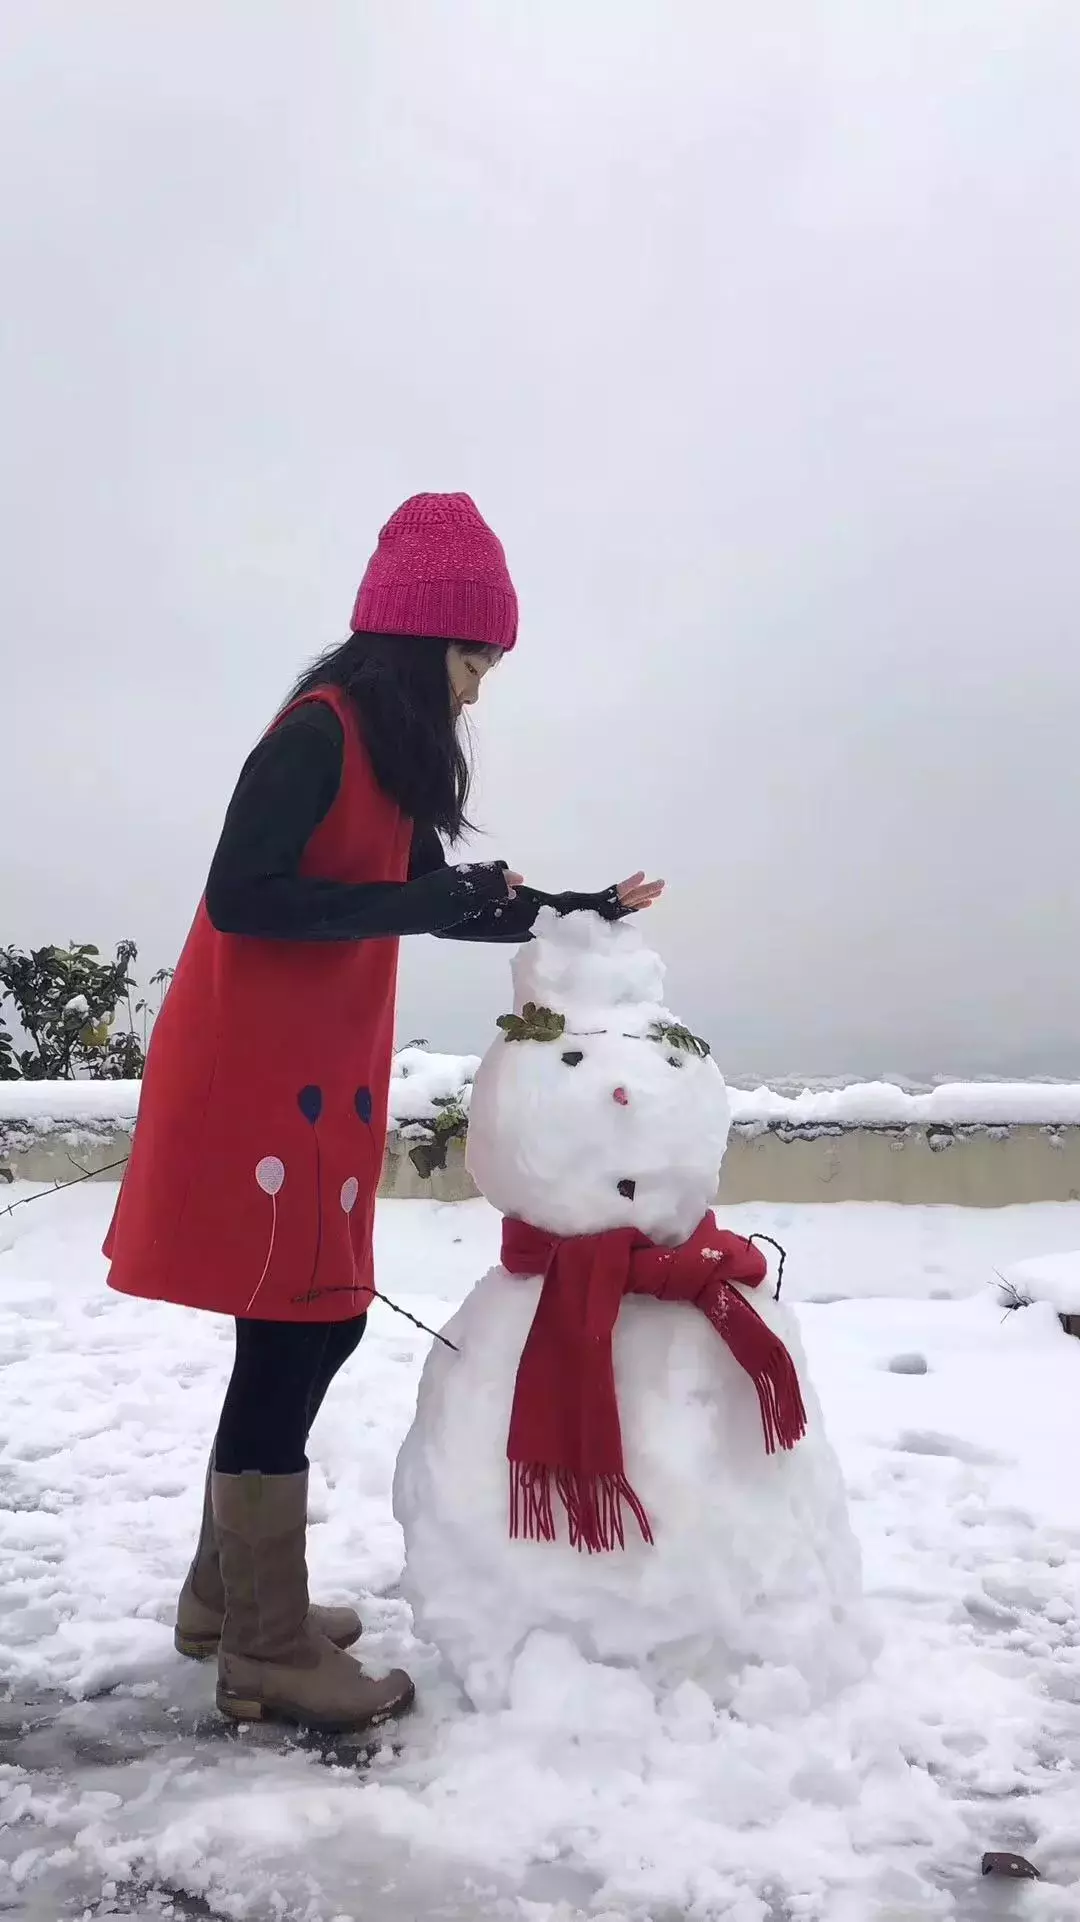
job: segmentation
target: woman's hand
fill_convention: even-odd
[[[616,891],[622,911],[627,914],[648,909],[657,901],[664,891],[666,884],[663,880],[647,881],[644,871],[640,871],[617,885]]]
[[[521,874],[507,870],[504,875],[509,898],[513,899],[516,895],[517,888],[523,884],[524,878]]]

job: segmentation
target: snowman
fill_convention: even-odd
[[[659,1691],[692,1680],[727,1705],[750,1667],[797,1671],[795,1686],[808,1702],[855,1678],[865,1665],[859,1602],[860,1570],[839,1470],[807,1372],[796,1319],[774,1296],[759,1246],[717,1227],[711,1208],[731,1120],[724,1081],[707,1048],[663,1006],[664,969],[632,923],[544,911],[513,963],[515,1006],[477,1072],[470,1108],[467,1162],[481,1194],[503,1215],[502,1260],[471,1291],[426,1359],[413,1423],[398,1456],[393,1503],[407,1549],[403,1588],[420,1634],[439,1649],[475,1707],[492,1711],[512,1701],[515,1669],[533,1636],[567,1638],[587,1660],[632,1667]]]

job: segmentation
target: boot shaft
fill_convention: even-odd
[[[306,1558],[308,1472],[284,1476],[266,1476],[252,1472],[230,1477],[214,1471],[211,1478],[213,1515],[225,1597],[225,1612],[220,1649],[260,1660],[306,1666],[312,1659],[308,1629],[309,1599]]]

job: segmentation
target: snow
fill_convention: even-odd
[[[519,1362],[541,1297],[542,1277],[514,1278],[497,1265],[478,1284],[445,1331],[449,1342],[428,1356],[415,1419],[399,1458],[393,1502],[407,1548],[403,1588],[421,1633],[440,1649],[473,1706],[489,1711],[513,1706],[539,1643],[596,1662],[629,1665],[658,1704],[685,1684],[728,1706],[737,1697],[749,1662],[785,1669],[806,1705],[861,1673],[869,1641],[859,1605],[860,1572],[839,1470],[812,1387],[794,1318],[765,1288],[743,1291],[795,1360],[807,1409],[808,1432],[795,1448],[766,1455],[757,1390],[711,1321],[689,1304],[628,1297],[619,1310],[612,1353],[626,1475],[656,1538],[646,1543],[629,1518],[625,1548],[591,1557],[570,1546],[564,1520],[555,1543],[509,1539],[507,1442]],[[708,1213],[728,1132],[728,1094],[715,1062],[655,1036],[674,1027],[663,1001],[663,968],[632,925],[608,926],[592,915],[560,920],[548,911],[513,964],[516,1013],[541,1005],[565,1024],[554,1040],[498,1036],[476,1073],[467,1160],[481,1193],[501,1212],[552,1234],[583,1237],[630,1226],[668,1247],[685,1241]],[[568,1402],[563,1429],[571,1440],[583,1427],[584,1411]]]
[[[22,1081],[0,1082],[0,1126],[5,1122],[31,1123],[44,1128],[70,1121],[108,1121],[116,1125],[130,1124],[137,1114],[140,1083],[136,1081],[102,1081],[82,1079],[74,1081]]]
[[[606,1026],[615,1007],[623,1014],[622,1027],[635,1034],[644,1033],[651,1021],[663,1013],[665,971],[659,957],[644,945],[642,934],[633,921],[609,925],[590,913],[561,918],[551,909],[543,909],[535,922],[534,939],[517,950],[512,962],[515,1011],[520,1014],[527,1002],[565,1014],[568,1033],[586,1032],[593,1026]]]
[[[994,1082],[943,1084],[926,1093],[911,1093],[889,1082],[872,1082],[831,1089],[806,1089],[793,1096],[779,1094],[766,1087],[732,1093],[733,1118],[737,1125],[767,1125],[863,1127],[923,1127],[935,1124],[945,1127],[1030,1126],[1080,1126],[1080,1083]]]
[[[651,1030],[674,1019],[663,1003],[663,968],[631,924],[608,926],[591,914],[561,920],[545,909],[536,923],[536,939],[517,953],[513,965],[516,1013],[532,1001],[566,1020],[561,1040],[540,1043],[497,1037],[475,1075],[466,1161],[478,1189],[499,1211],[563,1235],[588,1234],[632,1224],[653,1239],[673,1243],[684,1240],[700,1222],[713,1197],[730,1124],[725,1084],[714,1061],[647,1038]],[[618,1183],[628,1178],[637,1185],[632,1199],[620,1194]]]
[[[1053,1128],[1080,1126],[1080,1083],[997,1082],[947,1083],[923,1093],[913,1093],[891,1082],[854,1083],[840,1088],[806,1088],[793,1095],[764,1086],[749,1090],[728,1085],[733,1127],[744,1131],[768,1127],[827,1128],[990,1127],[1035,1126]],[[43,1128],[83,1119],[129,1125],[138,1111],[139,1082],[81,1080],[69,1082],[0,1082],[0,1129],[5,1122],[31,1123]],[[390,1114],[394,1126],[435,1117],[437,1096],[455,1099],[466,1107],[479,1057],[409,1049],[401,1051],[397,1061],[415,1057],[408,1076],[396,1073],[391,1083]]]
[[[785,1671],[785,1687],[806,1704],[862,1673],[871,1639],[859,1607],[860,1570],[838,1463],[829,1444],[793,1315],[755,1294],[756,1311],[781,1335],[800,1370],[809,1431],[792,1453],[765,1454],[756,1392],[706,1317],[684,1306],[628,1299],[620,1312],[613,1348],[626,1471],[657,1538],[647,1546],[628,1517],[626,1548],[589,1558],[561,1538],[554,1543],[509,1540],[506,1447],[517,1364],[540,1296],[540,1279],[515,1280],[496,1266],[443,1331],[461,1352],[433,1349],[422,1377],[417,1418],[401,1450],[393,1492],[407,1555],[402,1587],[423,1636],[438,1646],[473,1705],[490,1710],[513,1705],[542,1645],[634,1670],[658,1703],[685,1685],[727,1705],[738,1699],[748,1662]]]
[[[83,1079],[69,1082],[22,1081],[0,1083],[0,1126],[6,1121],[37,1124],[43,1128],[83,1120],[108,1121],[115,1125],[131,1124],[137,1114],[141,1084],[137,1081],[100,1081]],[[480,1057],[442,1054],[410,1046],[396,1054],[390,1096],[390,1114],[398,1125],[433,1118],[442,1104],[453,1099],[467,1106],[469,1087]]]
[[[104,1081],[82,1079],[62,1082],[32,1081],[0,1082],[0,1129],[5,1122],[35,1125],[44,1132],[82,1121],[106,1122],[115,1127],[131,1126],[137,1115],[141,1084],[137,1081]],[[411,1124],[433,1120],[444,1106],[454,1103],[467,1111],[472,1080],[480,1061],[478,1056],[439,1053],[411,1045],[398,1051],[394,1058],[389,1101],[390,1118],[394,1127],[407,1130]]]
[[[402,1550],[389,1490],[429,1342],[379,1304],[364,1344],[329,1397],[313,1439],[312,1577],[321,1599],[361,1602],[371,1665],[405,1661],[420,1683],[421,1709],[366,1770],[340,1769],[267,1733],[225,1737],[212,1714],[213,1675],[173,1654],[170,1619],[192,1546],[207,1448],[230,1362],[229,1328],[212,1318],[109,1294],[99,1253],[115,1190],[97,1183],[46,1197],[8,1218],[14,1245],[0,1257],[0,1670],[20,1706],[0,1704],[0,1912],[44,1922],[71,1915],[161,1915],[169,1892],[204,1898],[219,1917],[434,1922],[627,1922],[937,1922],[1073,1922],[1080,1909],[1077,1766],[1080,1761],[1080,1543],[1074,1482],[1080,1350],[1045,1306],[1006,1316],[997,1301],[998,1270],[1080,1244],[1080,1204],[977,1210],[844,1204],[726,1209],[724,1225],[774,1235],[789,1251],[785,1283],[846,1485],[881,1653],[872,1671],[843,1694],[808,1708],[799,1675],[772,1663],[750,1671],[729,1708],[718,1710],[691,1684],[660,1701],[630,1668],[593,1662],[556,1637],[535,1637],[505,1710],[468,1713],[435,1650],[417,1643],[398,1587]],[[381,1287],[433,1327],[442,1324],[498,1255],[498,1220],[486,1204],[383,1203],[377,1225]],[[1043,1883],[996,1893],[978,1872],[989,1848],[1018,1848],[1043,1870]]]
[[[1080,1252],[1073,1251],[1060,1253],[1014,1264],[1003,1279],[1023,1298],[1048,1304],[1061,1314],[1080,1315]]]
[[[442,1108],[453,1105],[468,1111],[471,1085],[479,1064],[478,1056],[459,1056],[432,1052],[416,1046],[400,1049],[394,1058],[389,1097],[389,1111],[394,1127],[406,1133],[413,1123],[434,1120]]]

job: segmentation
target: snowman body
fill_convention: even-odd
[[[695,1680],[718,1702],[730,1702],[749,1663],[795,1670],[811,1700],[855,1677],[866,1659],[859,1605],[860,1570],[840,1473],[808,1375],[796,1320],[766,1285],[742,1291],[790,1351],[800,1377],[808,1431],[793,1450],[766,1454],[756,1388],[705,1315],[692,1306],[631,1295],[623,1299],[614,1331],[613,1358],[626,1475],[649,1517],[655,1540],[646,1543],[629,1517],[624,1547],[591,1555],[570,1546],[564,1520],[554,1542],[512,1539],[509,1531],[507,1441],[518,1366],[540,1295],[543,1277],[511,1275],[499,1264],[477,1284],[443,1332],[458,1352],[434,1344],[420,1382],[416,1416],[398,1457],[393,1502],[407,1548],[403,1586],[420,1634],[440,1649],[475,1707],[495,1709],[511,1700],[515,1662],[533,1633],[544,1629],[570,1638],[588,1659],[631,1665],[659,1689]],[[500,1037],[477,1071],[470,1112],[468,1161],[479,1189],[499,1211],[560,1236],[591,1235],[632,1224],[656,1243],[675,1247],[692,1233],[712,1203],[729,1126],[726,1088],[713,1060],[696,1053],[663,1005],[663,969],[632,926],[546,913],[514,964],[518,1034]],[[539,1024],[545,1039],[528,1038],[530,1003],[546,1011]]]

